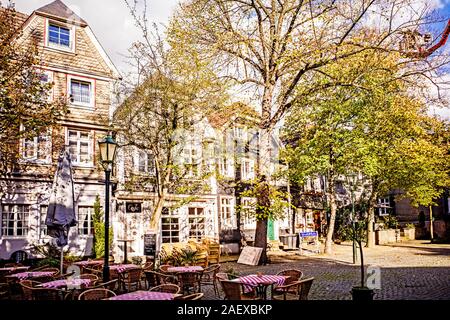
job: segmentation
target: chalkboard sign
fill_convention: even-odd
[[[245,246],[242,251],[237,262],[237,263],[251,265],[258,265],[259,260],[261,256],[263,249],[257,247]]]
[[[154,257],[156,253],[156,233],[147,233],[149,234],[144,234],[144,255],[147,256],[152,256]]]

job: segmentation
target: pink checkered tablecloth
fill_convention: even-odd
[[[31,267],[27,266],[21,266],[19,267],[12,267],[0,268],[0,271],[14,272],[22,270],[27,270]]]
[[[117,270],[118,273],[122,273],[128,270],[140,268],[140,267],[134,264],[120,264],[116,265],[109,266],[110,270]]]
[[[17,278],[20,280],[30,279],[35,278],[51,276],[53,275],[53,272],[36,271],[34,272],[24,272],[13,274],[6,277],[12,277]]]
[[[158,292],[146,291],[137,291],[133,292],[120,295],[106,299],[107,300],[173,300],[175,295],[171,293]]]
[[[74,265],[82,266],[99,265],[103,263],[102,261],[97,261],[93,260],[95,261],[79,261],[74,263]]]
[[[89,279],[60,279],[62,280],[57,280],[49,282],[43,283],[39,286],[46,288],[59,289],[59,288],[78,289],[80,288],[89,286],[91,284],[91,280]]]
[[[187,266],[185,267],[170,267],[166,270],[169,272],[191,272],[202,271],[204,270],[203,267],[199,266]]]
[[[234,279],[233,281],[239,282],[244,284],[244,291],[247,292],[251,291],[253,288],[259,284],[270,284],[283,285],[287,277],[283,276],[273,275],[262,275],[260,276],[256,275],[246,275],[248,276],[244,276]]]

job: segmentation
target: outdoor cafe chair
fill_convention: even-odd
[[[114,279],[104,283],[98,283],[82,289],[76,290],[71,290],[73,291],[67,293],[64,299],[67,300],[74,300],[78,299],[78,296],[84,291],[94,289],[107,289],[114,292],[118,289],[117,287],[118,279]]]
[[[24,265],[20,263],[7,263],[3,266],[6,268],[22,267]]]
[[[202,273],[204,272],[179,272],[175,275],[177,275],[179,285],[182,289],[183,293],[185,293],[189,294],[192,287],[193,292],[196,293],[201,292],[201,285]]]
[[[22,296],[23,300],[33,300],[33,287],[34,289],[37,285],[41,284],[41,282],[30,280],[23,280],[19,282],[22,289]]]
[[[142,272],[141,268],[137,268],[139,269],[132,269],[128,270],[121,275],[120,280],[124,290],[128,292],[131,292],[134,286],[137,290],[142,289],[141,280],[141,276]]]
[[[174,297],[174,300],[200,300],[204,295],[204,293],[195,293],[193,294],[185,295]]]
[[[216,276],[220,268],[220,264],[216,264],[210,266],[203,270],[203,272],[201,280],[201,285],[212,285],[214,290],[214,294],[219,295],[219,292],[217,282],[217,278]]]
[[[285,285],[290,283],[296,281],[300,280],[303,276],[303,272],[299,270],[295,269],[285,269],[287,270],[283,270],[277,273],[277,275],[284,276],[288,277],[284,283]]]
[[[82,279],[87,279],[91,280],[91,285],[95,285],[98,280],[99,282],[99,277],[97,275],[91,274],[82,274],[77,277],[77,278]]]
[[[63,300],[64,298],[64,291],[58,289],[48,288],[31,288],[33,299],[34,300]]]
[[[148,291],[163,292],[167,293],[178,294],[181,290],[182,289],[178,286],[174,284],[162,284],[160,285],[159,285],[149,289]]]
[[[101,300],[116,296],[115,292],[111,291],[112,290],[98,288],[96,289],[90,289],[83,292],[78,296],[78,300]]]
[[[60,270],[57,268],[51,267],[47,267],[49,268],[45,268],[38,271],[45,272],[53,272],[53,277],[58,276],[60,274]]]
[[[166,265],[160,265],[159,268],[160,272],[165,273],[169,272],[168,271],[168,268],[173,267],[170,265],[164,264]]]
[[[308,300],[308,295],[313,282],[315,277],[311,277],[309,278],[300,280],[289,283],[290,284],[275,287],[272,291],[272,300]]]
[[[219,281],[221,285],[225,295],[225,299],[228,300],[257,300],[259,299],[256,295],[255,291],[251,291],[250,293],[246,294],[244,294],[244,284],[243,284],[239,282],[227,280],[223,280],[219,279]]]
[[[178,282],[177,278],[174,276],[169,275],[161,273],[154,271],[144,271],[145,276],[146,280],[146,287],[147,289],[163,284],[177,284]]]

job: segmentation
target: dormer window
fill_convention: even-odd
[[[70,52],[74,52],[74,46],[75,44],[74,39],[75,31],[75,27],[62,23],[47,20],[46,37],[46,46],[50,48]]]
[[[49,24],[49,43],[54,44],[65,47],[70,48],[70,29],[56,25],[52,24]]]

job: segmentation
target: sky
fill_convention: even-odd
[[[104,48],[122,74],[125,74],[129,67],[126,62],[125,54],[132,43],[140,38],[140,32],[136,27],[124,0],[63,0],[63,2],[88,23]],[[155,22],[159,24],[167,24],[170,16],[180,0],[147,0],[148,6],[148,17],[151,22]],[[31,14],[35,10],[53,1],[54,0],[14,0],[15,4],[16,10],[24,13]],[[450,0],[417,0],[418,2],[425,1],[434,5],[438,8],[440,15],[450,19]],[[440,114],[449,119],[450,119],[450,109],[433,109],[432,113]],[[443,21],[442,28],[446,25]],[[435,27],[441,29],[440,25]],[[448,45],[450,48],[450,39]],[[450,80],[450,73],[448,77]]]

